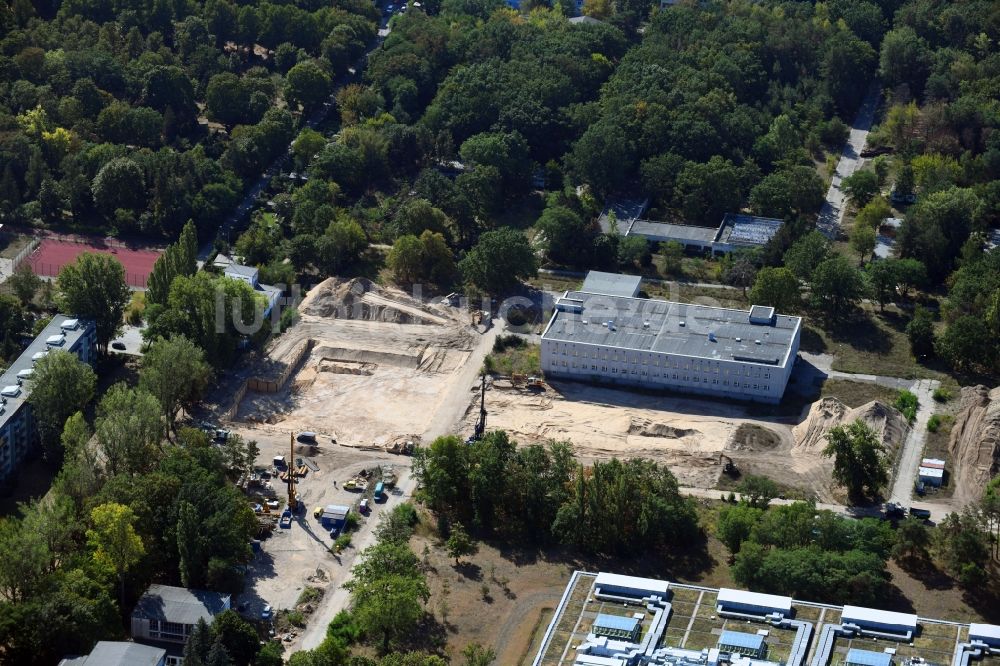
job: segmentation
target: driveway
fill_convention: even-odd
[[[848,142],[844,147],[841,158],[836,167],[826,199],[817,219],[817,228],[830,239],[836,238],[839,232],[846,208],[846,198],[841,188],[842,181],[854,173],[864,162],[860,155],[865,146],[868,134],[873,123],[879,97],[879,88],[877,83],[873,83],[860,108],[850,131]]]

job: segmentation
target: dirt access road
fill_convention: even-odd
[[[470,398],[477,386],[477,379],[485,357],[492,349],[494,342],[502,327],[501,320],[495,320],[493,326],[482,335],[463,366],[458,377],[448,385],[431,421],[431,425],[422,435],[422,440],[427,443],[439,436],[455,433],[455,428],[463,418],[470,405]],[[374,528],[378,521],[368,520],[354,536],[352,546],[342,557],[342,563],[337,580],[328,590],[299,639],[288,646],[292,651],[314,649],[321,643],[325,636],[327,626],[335,615],[349,606],[350,594],[341,584],[349,578],[350,568],[359,553],[375,542]],[[390,504],[394,505],[411,498],[416,486],[416,480],[408,470],[405,476],[401,475],[396,492],[391,496]]]

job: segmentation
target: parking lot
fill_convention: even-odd
[[[273,474],[273,457],[278,456],[312,462],[317,469],[308,468],[306,475],[297,480],[296,491],[303,508],[294,516],[290,529],[275,527],[270,536],[261,540],[261,546],[248,567],[246,588],[239,598],[240,610],[249,617],[259,618],[266,604],[276,612],[294,609],[303,589],[308,586],[323,589],[328,594],[348,579],[355,555],[369,543],[380,514],[401,501],[402,489],[410,484],[410,458],[375,451],[331,445],[309,446],[296,443],[291,453],[288,433],[250,428],[237,428],[232,431],[248,440],[256,440],[259,447],[256,469],[265,473],[264,483],[269,484],[278,503],[277,515],[287,506],[287,485]],[[352,533],[352,545],[338,556],[329,551],[335,539],[313,514],[314,508],[332,504],[349,506],[356,513],[361,500],[368,497],[368,515],[357,514],[360,520],[359,528]],[[343,483],[365,470],[391,467],[398,476],[396,488],[388,491],[381,502],[373,501],[374,483],[364,493],[345,490]],[[248,502],[256,502],[257,498],[248,496]],[[316,621],[322,620],[317,610]]]

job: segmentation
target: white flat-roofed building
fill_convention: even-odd
[[[568,290],[556,303],[554,313],[541,338],[541,368],[548,377],[632,385],[769,403],[780,402],[794,366],[801,336],[801,318],[773,313],[773,309],[756,305],[749,311]]]
[[[987,624],[973,623],[969,625],[969,641],[981,642],[986,644],[993,648],[1000,648],[1000,626]]]
[[[718,593],[716,603],[718,608],[724,611],[768,614],[769,613],[779,613],[786,616],[791,615],[792,599],[788,597],[726,588],[721,588]]]
[[[588,272],[581,290],[582,292],[615,296],[634,297],[638,294],[642,277],[638,276],[610,273],[592,270]]]
[[[855,624],[863,629],[889,632],[908,633],[913,633],[917,631],[918,615],[845,605],[841,617],[841,624]]]
[[[53,317],[41,332],[0,376],[0,395],[4,399],[0,409],[0,482],[14,477],[18,467],[37,443],[37,428],[31,405],[28,401],[31,389],[36,363],[52,352],[58,350],[74,354],[84,363],[93,363],[95,355],[96,331],[94,324],[60,314]]]
[[[640,598],[651,596],[667,597],[669,586],[667,581],[609,573],[598,573],[594,584],[596,593],[617,596],[626,596]]]

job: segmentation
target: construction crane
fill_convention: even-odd
[[[295,514],[298,508],[298,502],[296,494],[296,476],[295,471],[292,466],[294,459],[294,437],[292,433],[289,433],[290,441],[290,447],[289,462],[287,466],[288,500],[288,508]]]

